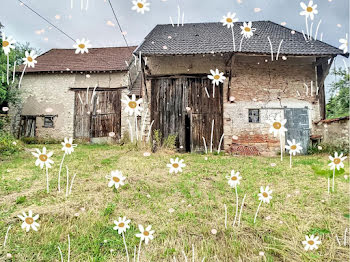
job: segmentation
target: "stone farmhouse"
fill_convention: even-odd
[[[282,143],[293,138],[300,142],[305,152],[315,129],[313,122],[325,119],[325,91],[324,82],[335,56],[343,54],[341,50],[321,41],[309,39],[301,33],[269,21],[252,22],[252,28],[256,29],[253,36],[242,40],[241,29],[242,23],[235,23],[234,28],[236,53],[234,50],[231,30],[219,23],[194,23],[181,26],[165,25],[157,25],[145,38],[134,54],[141,54],[144,60],[142,69],[144,76],[143,97],[151,112],[152,129],[159,129],[164,136],[178,134],[178,147],[185,151],[203,151],[207,148],[217,149],[219,145],[228,152],[247,155],[273,155],[280,151],[280,138],[269,133],[270,125],[265,121],[279,117],[287,121],[285,126],[288,130],[282,138]],[[218,69],[227,78],[218,86],[214,86],[208,76],[211,70]]]
[[[110,138],[118,140],[125,128],[129,128],[124,116],[125,111],[121,102],[122,96],[135,94],[140,97],[140,88],[136,87],[138,72],[134,62],[133,52],[136,47],[91,48],[87,54],[75,54],[73,49],[52,49],[37,58],[37,65],[33,68],[27,68],[21,86],[21,90],[23,98],[23,104],[16,115],[16,120],[13,125],[16,134],[20,137],[25,136],[48,137],[58,139],[66,137],[71,137],[90,140],[95,138],[103,139]]]

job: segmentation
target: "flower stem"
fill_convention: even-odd
[[[235,186],[235,190],[236,200],[236,211],[234,220],[233,225],[234,228],[237,219],[238,211],[238,204],[239,206],[238,199],[237,186]]]
[[[24,67],[24,68],[21,75],[18,87],[19,89],[21,87],[21,83],[26,69],[27,67],[27,63]]]
[[[129,262],[129,256],[127,247],[125,239],[124,232],[122,232],[123,240],[125,247],[127,257],[127,261]]]
[[[7,54],[7,86],[9,83],[9,54]]]
[[[281,132],[279,133],[280,137],[280,142],[281,156],[281,161],[283,161],[283,154],[282,141],[282,136]]]
[[[290,168],[292,168],[292,153],[290,153]]]
[[[233,45],[234,53],[236,51],[235,48],[235,40],[234,36],[233,25],[231,28],[232,33]]]
[[[142,243],[142,239],[141,238],[139,245],[138,254],[137,258],[137,262],[141,261],[139,260],[140,256],[141,245]]]
[[[261,200],[258,206],[254,219],[254,224],[255,224],[258,212],[260,207],[262,203],[262,200]]]
[[[226,204],[224,204],[225,212],[225,224],[224,222],[225,226],[225,229],[227,229],[227,208]]]
[[[49,179],[48,172],[48,168],[46,165],[46,173],[47,187],[47,193],[49,193]]]
[[[240,226],[240,222],[243,208],[244,206],[244,202],[246,195],[246,193],[243,198],[240,210],[239,214],[238,223],[238,228]]]
[[[335,186],[335,167],[333,170],[332,186],[332,192],[334,192]]]
[[[60,188],[60,176],[62,167],[65,157],[66,153],[64,153],[60,166],[59,170],[58,179],[58,191],[60,192],[61,191]]]
[[[242,48],[243,37],[244,39],[243,34],[240,42],[239,52],[240,50],[241,52]]]

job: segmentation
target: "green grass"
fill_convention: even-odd
[[[57,192],[58,169],[62,156],[61,146],[57,145],[46,145],[49,151],[54,151],[53,159],[56,164],[49,170],[50,182],[50,194],[46,193],[45,171],[34,165],[35,159],[30,152],[34,148],[42,148],[42,145],[27,145],[27,150],[14,156],[3,156],[0,162],[0,245],[2,245],[7,228],[11,225],[6,247],[0,246],[0,261],[6,260],[6,253],[11,253],[14,261],[61,261],[57,246],[61,247],[66,262],[68,249],[67,234],[71,237],[71,261],[126,261],[123,239],[113,228],[113,221],[122,215],[131,220],[131,227],[125,235],[131,258],[135,246],[140,242],[135,236],[138,231],[138,224],[151,225],[155,232],[155,239],[148,244],[142,246],[141,261],[172,261],[174,255],[178,261],[184,261],[182,254],[183,249],[191,261],[192,247],[194,243],[196,261],[201,261],[204,256],[206,261],[265,261],[258,253],[264,251],[266,261],[347,261],[349,257],[348,247],[338,246],[335,237],[336,233],[342,239],[345,227],[349,225],[349,180],[345,180],[344,175],[348,175],[348,167],[336,173],[336,191],[327,195],[327,178],[333,174],[328,168],[328,155],[299,156],[293,157],[293,168],[289,169],[289,159],[286,155],[282,163],[278,156],[273,158],[255,157],[236,157],[221,155],[206,155],[159,152],[146,157],[133,146],[79,145],[73,154],[66,157],[61,176],[61,190],[66,191],[66,175],[65,164],[69,166],[70,176],[77,174],[71,195],[66,199],[64,192]],[[226,177],[232,169],[241,172],[242,178],[238,191],[240,204],[245,193],[246,197],[240,228],[232,227],[235,210],[235,191],[228,186]],[[21,229],[21,222],[17,215],[28,209],[39,215],[40,228],[38,232],[31,231],[27,233]],[[104,177],[117,168],[127,177],[126,185],[117,190],[107,187],[108,180]],[[258,202],[259,187],[267,185],[273,189],[271,204],[262,204],[255,225],[253,221]],[[317,251],[305,252],[302,243],[305,234],[315,234],[320,236],[322,243]],[[180,174],[169,174],[166,166],[170,158],[182,157],[187,165]],[[224,228],[224,203],[228,208],[228,229]],[[210,232],[216,228],[216,235]]]

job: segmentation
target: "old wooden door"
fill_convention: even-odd
[[[205,140],[208,152],[211,147],[214,151],[218,148],[219,142],[223,132],[223,85],[215,86],[215,92],[213,95],[213,86],[211,82],[207,77],[200,78],[188,79],[189,89],[189,106],[191,109],[191,151],[201,151],[205,150],[203,137]],[[208,95],[205,89],[205,87],[208,91]],[[211,131],[213,126],[213,132]],[[210,145],[212,140],[212,146]]]
[[[111,132],[115,134],[114,138],[119,139],[121,135],[121,94],[120,90],[96,90],[94,96],[92,90],[87,91],[85,90],[77,90],[75,93],[75,107],[74,130],[75,138],[87,138],[108,137]]]
[[[216,87],[215,98],[213,98],[212,91],[212,85],[210,81],[207,77],[190,77],[167,78],[162,78],[152,79],[151,86],[151,119],[154,120],[153,130],[158,129],[164,138],[171,134],[177,135],[177,145],[181,150],[192,151],[200,151],[204,150],[204,145],[202,137],[204,137],[209,149],[211,138],[211,128],[212,120],[214,120],[213,147],[217,148],[223,130],[222,99],[223,92],[222,86]],[[205,89],[206,87],[210,95],[209,99]]]
[[[286,137],[286,145],[288,140],[292,141],[294,138],[296,142],[301,144],[302,148],[303,148],[302,153],[306,155],[309,144],[310,138],[310,131],[309,122],[308,109],[306,108],[285,108],[284,110],[284,114],[285,118],[287,121],[285,127],[287,128]]]

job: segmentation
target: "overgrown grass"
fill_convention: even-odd
[[[125,233],[130,254],[139,241],[135,236],[138,231],[138,224],[151,225],[155,231],[155,239],[142,248],[141,261],[172,261],[174,255],[178,261],[183,261],[182,250],[191,258],[192,244],[195,245],[196,262],[206,257],[205,261],[263,261],[258,252],[263,251],[267,261],[349,261],[349,247],[338,246],[334,234],[342,237],[345,229],[349,224],[349,181],[343,177],[348,174],[348,163],[345,170],[336,173],[336,193],[327,194],[328,155],[293,157],[293,168],[289,169],[289,160],[286,156],[282,163],[279,158],[247,157],[236,157],[219,155],[179,154],[161,151],[144,158],[143,151],[131,150],[127,147],[102,145],[79,145],[73,154],[66,157],[64,166],[68,165],[71,175],[77,173],[72,192],[67,199],[63,193],[57,193],[57,179],[62,153],[60,145],[45,145],[49,150],[53,150],[54,167],[49,170],[51,192],[47,195],[44,171],[34,165],[35,160],[29,151],[44,145],[29,145],[25,151],[4,159],[0,166],[0,244],[2,245],[8,226],[12,225],[6,247],[0,246],[0,260],[5,259],[7,253],[11,253],[14,261],[60,261],[57,245],[61,246],[66,262],[68,249],[67,234],[71,240],[71,261],[126,261],[122,237],[113,230],[113,221],[121,215],[131,219],[131,228]],[[243,178],[238,188],[239,200],[247,193],[240,229],[232,226],[235,210],[235,191],[229,187],[225,176],[229,175],[231,169],[239,170]],[[38,232],[31,231],[27,233],[21,229],[21,222],[17,215],[30,209],[39,214],[40,228]],[[273,198],[270,204],[263,204],[259,212],[257,222],[253,223],[255,212],[259,202],[257,196],[260,186],[267,185],[273,189]],[[104,177],[115,169],[120,169],[127,178],[127,184],[117,190],[106,187],[109,181]],[[322,244],[317,251],[305,252],[301,243],[305,234],[315,234],[321,236]],[[182,174],[169,174],[166,165],[170,159],[178,156],[185,160],[186,166]],[[224,226],[224,204],[228,206],[228,230]],[[65,189],[65,169],[62,170],[61,189]],[[211,229],[216,229],[218,234],[212,234]]]

